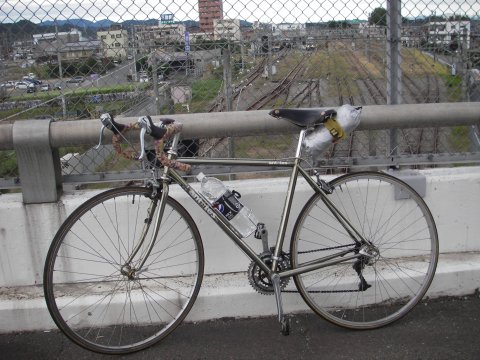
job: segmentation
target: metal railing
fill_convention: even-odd
[[[480,122],[480,102],[470,103],[452,103],[380,106],[364,106],[359,127],[350,137],[367,136],[374,131],[385,131],[385,139],[391,139],[389,131],[395,130],[396,148],[392,149],[389,143],[382,148],[374,145],[366,152],[362,149],[350,149],[342,157],[340,149],[335,150],[338,156],[329,156],[329,150],[324,158],[311,160],[317,168],[390,167],[420,165],[480,163],[478,128]],[[113,170],[101,168],[101,164],[111,160],[111,149],[107,146],[93,153],[92,147],[99,141],[100,123],[97,119],[59,122],[44,119],[23,121],[0,125],[0,150],[15,150],[19,168],[19,176],[2,182],[4,187],[22,186],[25,202],[57,201],[61,183],[83,183],[113,181],[143,178],[145,174],[140,168],[125,164]],[[184,139],[224,139],[234,137],[237,143],[244,137],[255,135],[271,142],[279,136],[278,141],[268,145],[282,150],[277,159],[291,156],[285,139],[295,142],[292,136],[298,132],[298,128],[288,122],[269,117],[267,110],[250,112],[209,113],[176,115],[175,119],[184,124]],[[417,152],[400,151],[413,148],[402,136],[405,132],[414,132],[421,142],[425,140],[425,129],[430,129],[435,136],[449,136],[451,145],[449,149],[418,147]],[[83,146],[85,162],[82,166],[83,171],[76,173],[69,171],[69,156],[60,158],[58,150],[66,146],[73,147]],[[228,169],[206,169],[210,173],[232,173],[246,171],[258,171],[258,169]],[[455,141],[458,132],[470,142],[468,150],[463,145],[467,140],[463,139],[460,147]],[[118,118],[122,122],[131,122],[136,118]],[[91,166],[87,165],[89,160],[95,163]],[[348,139],[342,143],[350,144]],[[265,148],[265,144],[256,144]],[[272,167],[264,170],[276,170]]]
[[[27,0],[20,3],[7,0],[0,9],[0,136],[11,143],[0,143],[0,188],[25,186],[25,179],[20,179],[21,165],[17,160],[18,153],[29,148],[13,150],[13,138],[6,136],[15,122],[38,118],[57,119],[51,126],[53,132],[61,121],[75,128],[71,120],[92,119],[107,111],[119,117],[170,116],[183,119],[186,113],[211,118],[229,111],[237,112],[232,118],[237,119],[239,112],[284,107],[336,107],[346,103],[365,106],[367,119],[369,106],[399,104],[433,104],[480,101],[480,7],[476,2],[467,0],[441,1],[327,1],[279,0],[273,3],[221,0],[212,2],[181,0],[171,4],[153,0],[141,8],[133,1],[88,4],[78,0],[61,2]],[[349,140],[330,148],[317,165],[332,168],[370,165],[387,166],[392,163],[410,165],[467,162],[478,152],[478,129],[470,126],[448,125],[440,128],[427,122],[428,128],[395,130],[393,124],[383,129],[357,131]],[[237,133],[202,136],[199,128],[192,140],[183,142],[183,153],[187,156],[278,158],[287,157],[291,152],[292,136],[283,134],[267,137],[265,132],[253,132],[237,138]],[[128,173],[138,172],[139,168],[115,159],[109,147],[93,150],[91,138],[83,142],[77,139],[54,147],[61,164],[57,176],[68,182],[99,180],[97,174],[105,173],[106,178],[120,179]],[[463,111],[463,104],[455,109]]]

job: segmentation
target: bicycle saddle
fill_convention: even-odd
[[[332,109],[325,110],[321,109],[274,109],[268,113],[270,115],[277,118],[283,118],[288,120],[294,124],[301,127],[305,128],[314,127],[326,121],[331,118],[336,116],[337,112]]]

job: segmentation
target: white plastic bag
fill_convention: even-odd
[[[320,158],[321,154],[332,144],[345,138],[360,124],[360,118],[361,108],[356,107],[346,104],[348,105],[343,105],[338,108],[336,118],[328,120],[327,123],[318,126],[306,135],[304,142],[304,146],[307,153],[315,161]]]

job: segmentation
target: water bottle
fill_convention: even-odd
[[[229,190],[220,180],[212,177],[206,177],[203,173],[197,174],[197,178],[201,183],[201,192],[212,204],[216,208],[223,214],[243,237],[247,237],[255,231],[257,226],[258,221],[250,209],[246,207],[239,201],[240,195],[238,192]]]

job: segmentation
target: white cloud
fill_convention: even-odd
[[[159,19],[162,13],[173,13],[176,20],[198,20],[198,2],[194,0],[135,0],[98,0],[4,0],[0,8],[0,21],[9,23],[25,19],[37,23],[43,21],[58,19],[79,18],[95,21],[106,19],[116,21],[154,19]],[[351,19],[367,19],[370,13],[377,7],[386,7],[386,1],[319,0],[315,1],[303,0],[224,0],[223,9],[226,18],[238,18],[250,21],[257,21],[278,23],[283,22],[310,22]],[[480,3],[476,0],[437,0],[429,1],[411,0],[402,2],[402,16],[410,17],[422,15],[426,16],[434,13],[438,15],[445,14],[449,15],[454,14],[480,15]]]

